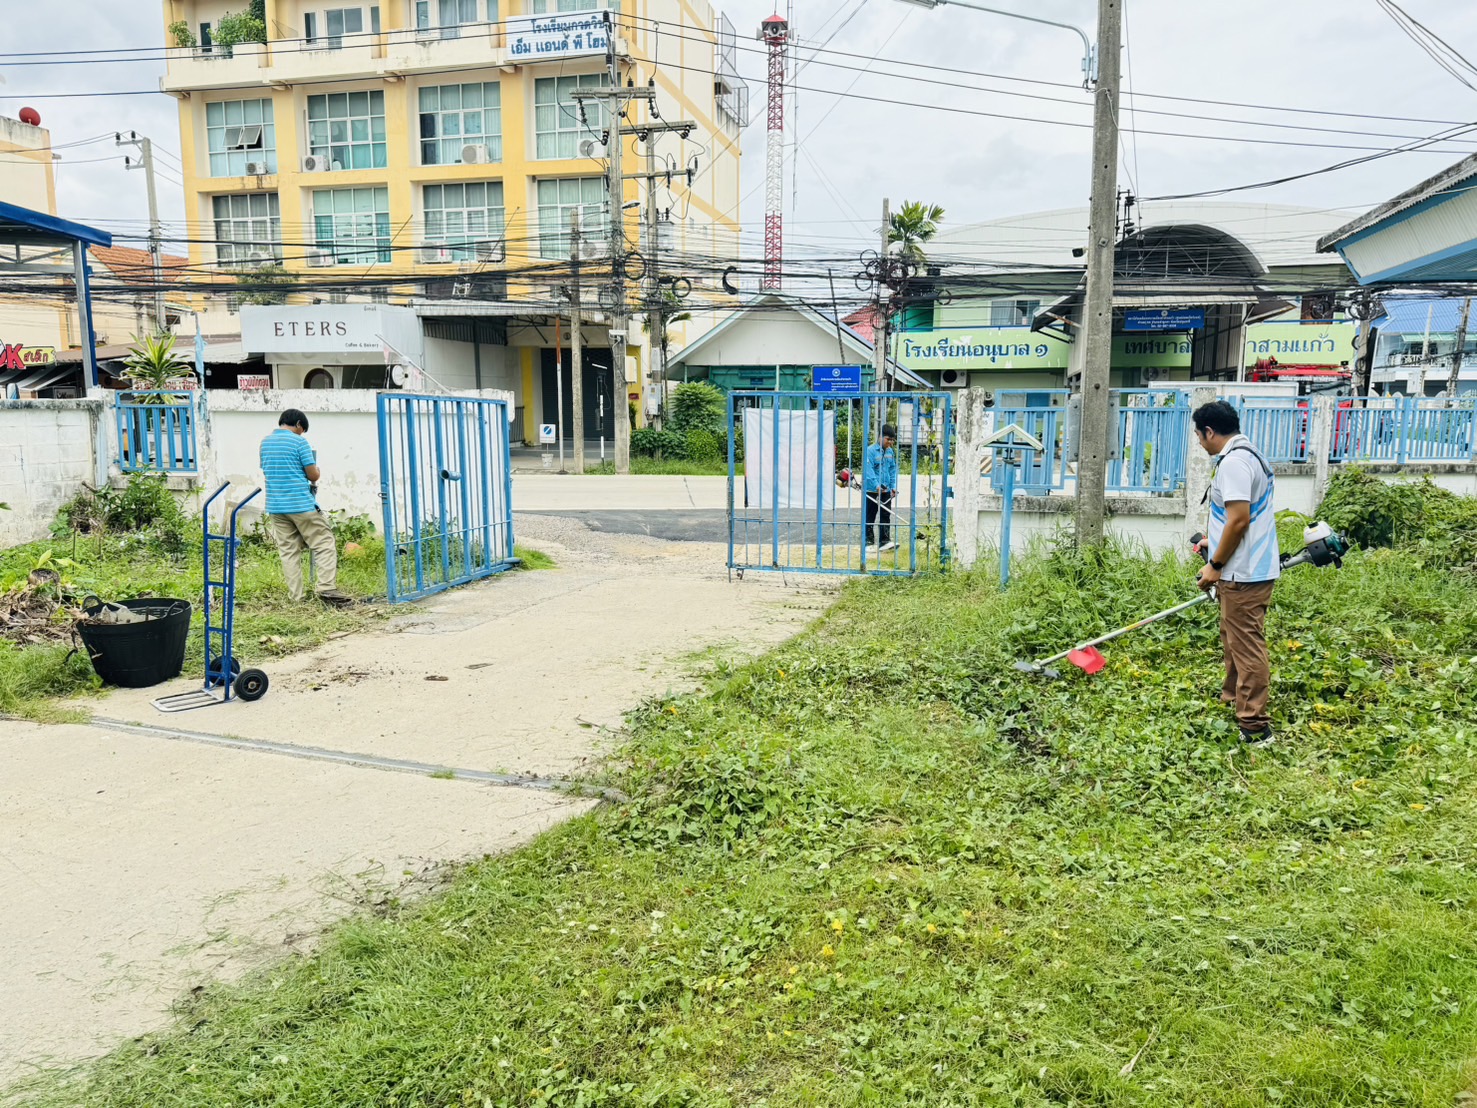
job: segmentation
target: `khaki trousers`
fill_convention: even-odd
[[[282,561],[284,576],[290,599],[300,601],[305,598],[303,554],[307,549],[312,551],[316,576],[315,588],[319,596],[336,590],[337,555],[334,536],[322,511],[290,514],[273,514],[267,516],[270,532]]]
[[[1220,632],[1223,649],[1225,675],[1221,699],[1234,705],[1239,726],[1243,731],[1260,732],[1270,727],[1268,708],[1270,665],[1264,634],[1264,624],[1275,582],[1221,582],[1217,586],[1220,608]]]

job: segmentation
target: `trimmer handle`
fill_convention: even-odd
[[[1205,562],[1209,563],[1209,552],[1208,547],[1202,550],[1200,544],[1204,541],[1206,536],[1201,532],[1196,531],[1190,538],[1190,544],[1192,551],[1201,556]]]

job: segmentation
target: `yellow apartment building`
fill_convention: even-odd
[[[647,188],[653,187],[663,268],[690,274],[696,290],[722,291],[710,259],[737,256],[740,136],[748,111],[747,93],[733,66],[733,28],[703,0],[390,0],[352,5],[349,0],[264,0],[265,42],[220,43],[221,20],[248,0],[164,0],[169,62],[161,88],[178,98],[192,270],[236,272],[275,262],[298,274],[306,293],[291,304],[251,310],[260,319],[310,310],[311,302],[389,301],[388,309],[417,311],[426,372],[447,387],[498,387],[515,391],[525,437],[533,442],[539,422],[554,422],[555,342],[567,347],[567,312],[555,289],[569,286],[569,218],[575,210],[597,245],[607,237],[607,124],[597,103],[582,103],[572,94],[608,84],[607,28],[612,26],[620,83],[654,87],[660,120],[692,122],[691,131],[625,136],[624,172],[662,172],[657,182],[626,180],[626,237],[643,254],[652,245]],[[594,319],[583,335],[593,348],[584,368],[590,437],[613,418],[614,375],[624,369],[629,396],[640,397],[651,369],[642,326],[631,326],[625,367],[612,366],[594,282],[585,294]],[[385,354],[285,349],[264,351],[278,387],[385,387]],[[592,272],[609,271],[608,253],[596,245],[582,255]],[[645,101],[630,105],[627,126],[653,119]]]

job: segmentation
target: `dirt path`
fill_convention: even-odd
[[[326,923],[404,886],[433,884],[438,864],[510,848],[590,804],[554,794],[120,732],[104,726],[48,727],[0,721],[0,869],[8,889],[0,954],[0,1082],[40,1065],[70,1062],[162,1025],[171,1004],[195,986],[232,977],[310,939]],[[383,628],[269,664],[272,688],[264,700],[162,717],[149,701],[174,687],[118,692],[94,706],[99,718],[479,770],[551,775],[577,773],[601,752],[605,732],[641,699],[692,683],[696,651],[753,653],[793,635],[830,601],[828,586],[761,578],[729,583],[719,547],[595,533],[563,519],[520,518],[520,540],[552,554],[559,569],[508,575],[406,607]]]

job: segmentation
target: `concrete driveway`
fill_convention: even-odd
[[[445,864],[512,847],[592,804],[552,790],[486,783],[500,773],[550,777],[579,773],[601,754],[625,712],[644,698],[692,683],[696,652],[754,653],[797,632],[831,600],[826,582],[727,581],[721,547],[595,533],[568,519],[519,517],[520,539],[552,554],[559,569],[506,575],[397,610],[384,628],[264,665],[273,683],[265,699],[165,717],[150,705],[155,696],[197,686],[198,677],[84,703],[96,716],[88,726],[44,726],[0,721],[0,868],[6,888],[0,961],[0,1082],[42,1065],[71,1063],[165,1024],[171,1003],[194,987],[233,977],[314,939],[324,925],[398,890],[433,888]],[[481,779],[431,777],[428,769],[445,766]]]

